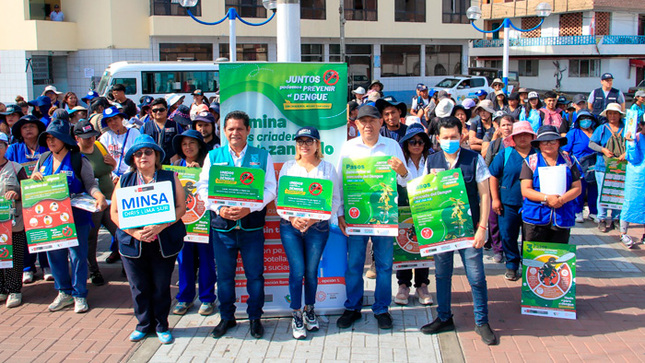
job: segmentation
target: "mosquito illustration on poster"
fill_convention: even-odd
[[[560,257],[545,255],[540,256],[534,259],[523,258],[523,264],[528,267],[525,278],[526,281],[533,292],[542,298],[552,300],[560,298],[568,292],[573,283],[571,269],[566,262],[576,257],[574,253],[567,253]]]

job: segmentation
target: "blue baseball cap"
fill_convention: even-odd
[[[488,94],[488,92],[484,90],[479,90],[474,94],[478,97],[483,96],[487,96]]]
[[[610,73],[604,73],[603,75],[602,73],[601,80],[613,79],[614,78],[612,74]]]
[[[306,126],[299,129],[295,134],[294,140],[300,137],[309,137],[316,140],[320,140],[320,135],[318,130],[314,127],[310,126]]]

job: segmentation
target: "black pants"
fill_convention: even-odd
[[[414,287],[417,288],[424,284],[429,285],[430,282],[428,278],[429,274],[429,268],[415,268],[414,271],[414,278],[415,282]],[[399,270],[395,273],[398,280],[398,285],[403,285],[404,283],[407,287],[411,286],[412,277],[412,269],[405,270]]]
[[[176,256],[164,258],[161,254],[159,243],[156,241],[151,243],[141,242],[142,249],[140,258],[131,258],[123,256],[122,261],[130,285],[133,301],[135,315],[138,321],[136,330],[146,333],[150,332],[154,329],[158,332],[164,332],[168,330],[168,317],[170,310],[171,302],[170,283],[176,260]]]
[[[88,260],[89,272],[92,273],[99,272],[99,268],[96,257],[97,253],[97,245],[99,232],[101,225],[105,226],[109,233],[114,237],[116,233],[117,227],[115,223],[111,220],[109,207],[103,211],[92,213],[92,222],[94,227],[90,229],[88,240]]]
[[[557,227],[552,224],[541,226],[525,223],[523,223],[523,227],[524,241],[539,242],[546,242],[555,243],[568,244],[570,235],[570,228],[561,228]]]
[[[26,235],[24,231],[12,233],[13,257],[13,268],[0,269],[0,293],[4,294],[17,293],[21,293],[22,283],[23,265],[25,246],[26,248]]]

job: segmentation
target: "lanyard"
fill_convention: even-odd
[[[120,165],[121,167],[123,159],[125,152],[125,147],[129,133],[130,129],[127,129],[123,143],[121,149],[121,153],[120,157],[119,162],[116,169],[116,173],[119,177],[120,176],[123,174],[119,171],[120,169]]]

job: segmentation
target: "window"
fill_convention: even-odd
[[[267,18],[267,11],[262,4],[261,0],[225,0],[225,7],[224,11],[227,12],[229,8],[235,8],[238,14],[243,18],[251,17],[252,18]]]
[[[377,21],[377,0],[344,0],[345,8],[345,19],[348,20],[375,21]]]
[[[426,0],[395,0],[395,22],[426,22]]]
[[[485,87],[485,82],[484,78],[475,78],[470,80],[470,87],[472,88],[481,87]]]
[[[125,94],[128,95],[133,95],[137,94],[136,79],[137,78],[113,78],[110,83],[110,85],[120,84],[124,85],[126,89]]]
[[[539,74],[539,61],[535,59],[530,60],[518,60],[518,70],[519,76],[524,76],[537,77]]]
[[[466,10],[470,5],[470,1],[462,0],[442,0],[442,6],[443,10],[442,23],[447,23],[468,24],[469,22],[466,16]]]
[[[425,76],[439,76],[451,74],[461,74],[461,69],[462,45],[428,45],[426,48],[426,53],[425,57],[426,61],[426,72]]]
[[[410,76],[420,76],[420,45],[381,45],[381,73],[383,77]]]
[[[610,35],[611,13],[609,12],[595,12],[593,20],[595,23],[595,34],[590,35]]]
[[[530,29],[536,27],[540,22],[542,18],[536,17],[526,17],[521,19],[522,29]],[[530,38],[537,38],[541,37],[541,31],[542,27],[538,27],[538,28],[531,31],[525,32],[521,32],[521,37]]]
[[[236,53],[237,57],[237,61],[268,61],[268,51],[267,44],[237,44],[237,49]],[[220,44],[220,57],[229,58],[229,44]]]
[[[52,57],[44,55],[33,55],[29,64],[30,64],[32,72],[33,84],[36,85],[47,85],[53,83],[53,75]]]
[[[483,63],[485,63],[485,67],[492,68],[496,68],[501,70],[503,67],[503,61],[501,60],[488,60]],[[497,76],[493,76],[492,78],[497,78]]]
[[[325,0],[300,0],[301,19],[305,19],[326,20],[326,13]]]
[[[206,43],[161,43],[159,46],[159,61],[175,61],[179,60],[188,61],[208,61],[213,60],[213,48],[212,44]]]
[[[157,15],[158,16],[186,16],[188,15],[185,8],[180,5],[176,2],[171,0],[150,0],[150,12],[151,16]],[[197,2],[199,3],[194,7],[190,8],[191,13],[196,16],[201,16],[201,2]]]
[[[569,60],[569,77],[600,77],[600,59],[582,59],[580,60]]]
[[[559,36],[578,36],[582,35],[582,27],[583,17],[582,12],[576,12],[574,13],[566,13],[560,15],[559,24]]]
[[[341,62],[340,55],[340,45],[338,44],[330,44],[329,47],[329,61],[332,62]]]
[[[301,62],[323,62],[323,44],[301,44]]]
[[[218,81],[218,72],[214,71],[152,71],[148,72],[142,72],[142,94],[188,93],[200,88],[204,92],[215,92],[218,88],[217,79]]]

